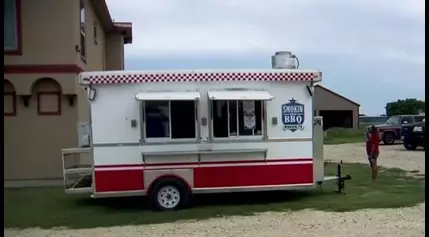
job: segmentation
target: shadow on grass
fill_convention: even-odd
[[[66,196],[61,188],[45,188],[5,189],[4,199],[5,213],[5,227],[23,228],[32,227],[48,228],[62,226],[70,228],[87,228],[107,226],[161,223],[188,220],[198,220],[215,217],[237,215],[252,215],[256,213],[268,211],[280,211],[310,209],[314,209],[326,211],[352,211],[367,208],[390,208],[412,206],[424,201],[424,181],[410,176],[411,173],[398,169],[381,169],[379,179],[375,184],[370,182],[370,170],[367,165],[357,164],[344,164],[344,173],[352,175],[352,180],[346,182],[346,195],[335,193],[335,183],[325,183],[322,189],[317,188],[307,191],[291,191],[236,193],[230,193],[211,195],[197,195],[192,199],[192,204],[189,208],[174,212],[156,212],[148,209],[148,199],[142,197],[99,199],[91,199],[87,197]],[[335,175],[336,164],[325,164],[325,175]]]
[[[270,191],[268,192],[244,192],[232,193],[210,194],[199,194],[194,196],[190,201],[190,205],[187,209],[203,208],[210,207],[216,208],[216,206],[221,207],[228,207],[226,208],[249,205],[254,206],[272,204],[287,202],[296,202],[298,201],[325,195],[326,193],[322,191]],[[75,200],[77,205],[81,205],[83,207],[87,206],[89,207],[98,206],[114,210],[124,211],[128,210],[135,211],[136,209],[145,210],[153,210],[150,206],[148,198],[144,197],[125,197],[121,198],[91,199],[84,198]],[[247,212],[249,210],[243,210],[243,213]],[[252,208],[251,212],[255,212]]]

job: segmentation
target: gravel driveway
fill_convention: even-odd
[[[77,237],[92,236],[96,237],[113,236],[123,237],[128,236],[160,236],[167,237],[172,236],[225,237],[229,236],[258,237],[267,236],[271,237],[298,236],[327,236],[331,237],[340,236],[354,237],[371,236],[405,236],[410,237],[425,236],[425,203],[415,207],[395,209],[373,209],[342,213],[316,211],[312,210],[278,213],[272,213],[268,212],[252,216],[241,216],[211,219],[199,221],[192,221],[151,225],[102,228],[75,230],[60,229],[44,230],[37,229],[15,230],[4,230],[5,236],[26,236],[30,237],[58,236]],[[396,167],[409,170],[418,170],[421,174],[425,174],[424,161],[425,151],[405,151],[401,144],[393,146],[381,146],[379,165],[387,167]],[[345,144],[341,145],[326,145],[324,151],[326,160],[367,163],[363,144]]]

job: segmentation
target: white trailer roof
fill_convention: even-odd
[[[244,70],[188,70],[166,71],[104,71],[82,72],[79,77],[80,83],[83,84],[112,84],[135,83],[184,82],[196,82],[213,81],[217,82],[240,81],[244,82],[249,81],[309,81],[316,82],[321,81],[321,72],[317,70],[307,69],[279,69],[257,70]]]
[[[162,100],[199,100],[200,98],[200,93],[198,92],[141,92],[137,94],[136,93],[135,99],[141,101]]]
[[[214,100],[271,100],[274,98],[271,94],[266,91],[246,90],[241,90],[237,91],[231,90],[225,90],[223,91],[209,91],[208,93],[209,99]]]

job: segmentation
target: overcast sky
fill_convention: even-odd
[[[385,102],[410,97],[424,100],[424,0],[258,0],[107,0],[112,18],[116,21],[129,21],[133,23],[133,43],[126,46],[126,69],[134,70],[142,69],[249,68],[271,68],[270,56],[276,51],[283,50],[292,51],[300,58],[301,68],[317,68],[323,72],[323,85],[361,104],[361,113],[372,115],[384,113]]]

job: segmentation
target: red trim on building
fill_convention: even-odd
[[[37,92],[37,109],[38,115],[61,115],[61,93],[60,91],[56,92]],[[41,96],[43,96],[44,95],[56,95],[57,97],[57,110],[55,111],[42,111],[41,104]]]
[[[21,74],[42,73],[72,73],[77,74],[84,71],[84,70],[77,65],[73,64],[51,64],[39,65],[31,64],[27,64],[25,65],[4,65],[4,74]]]
[[[13,102],[12,107],[13,111],[9,113],[5,113],[4,111],[4,116],[16,116],[17,109],[16,96],[16,92],[4,92],[4,97],[8,96],[12,96],[12,104]]]
[[[22,9],[21,7],[22,5],[21,1],[23,0],[15,0],[16,18],[16,24],[17,30],[16,28],[17,34],[17,49],[11,50],[4,50],[4,55],[22,55]]]

